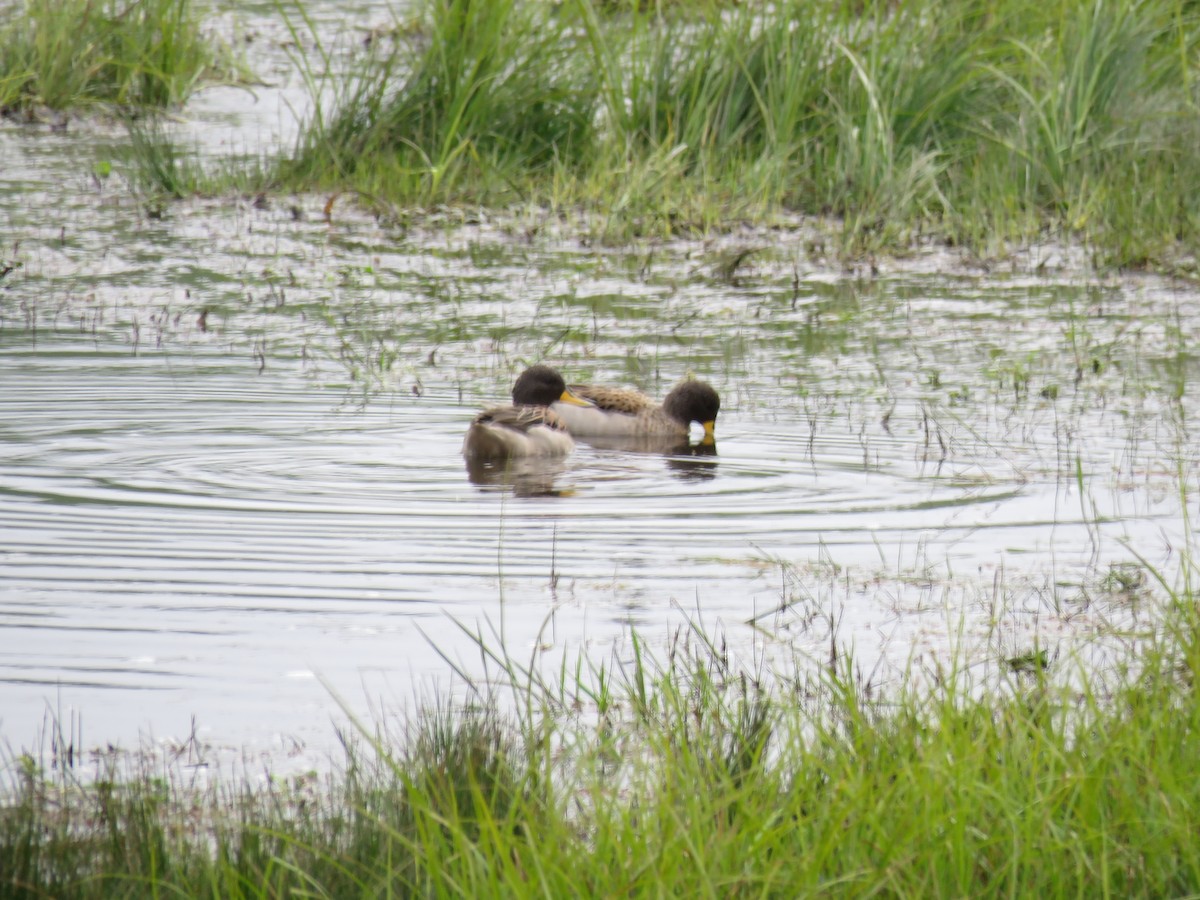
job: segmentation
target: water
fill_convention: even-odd
[[[1001,272],[973,269],[940,250],[849,272],[813,254],[789,232],[736,233],[710,243],[584,248],[568,235],[527,239],[503,221],[420,227],[398,236],[346,203],[325,223],[322,197],[275,198],[264,208],[234,198],[180,203],[153,219],[121,184],[91,175],[95,158],[119,158],[123,135],[84,121],[61,133],[0,125],[0,215],[7,224],[0,258],[21,265],[0,280],[0,739],[14,749],[35,745],[55,718],[84,745],[170,745],[194,735],[211,750],[314,766],[331,751],[346,711],[380,717],[453,680],[447,656],[470,674],[484,671],[467,628],[524,659],[627,654],[632,628],[659,650],[691,620],[724,634],[745,659],[853,653],[863,671],[891,686],[958,653],[987,667],[1037,646],[1100,660],[1144,626],[1155,595],[1137,556],[1172,576],[1191,537],[1183,510],[1194,494],[1197,364],[1183,336],[1197,333],[1200,295],[1154,277],[1096,278],[1064,251],[1044,247]],[[711,380],[724,398],[715,454],[678,454],[584,445],[566,460],[500,472],[467,470],[458,448],[474,410],[505,398],[515,372],[539,359],[560,365],[570,379],[633,383],[660,397],[688,371]],[[228,91],[198,100],[193,127],[227,122],[237,143],[280,110],[240,109]],[[756,247],[734,284],[718,276],[720,254]]]

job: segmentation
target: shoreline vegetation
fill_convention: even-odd
[[[390,51],[371,54],[339,81],[303,130],[294,153],[276,165],[273,186],[290,190],[349,190],[388,209],[453,204],[539,210],[584,221],[605,239],[692,235],[799,214],[840,222],[842,253],[903,251],[927,239],[991,254],[1017,243],[1050,237],[1084,244],[1100,266],[1157,267],[1195,275],[1200,218],[1200,6],[1183,0],[1004,0],[920,0],[916,2],[634,3],[425,0],[412,21],[396,29]]]
[[[496,0],[422,0],[347,60],[328,49],[302,6],[279,8],[294,38],[291,52],[309,86],[313,109],[290,154],[243,163],[220,160],[181,179],[176,160],[188,156],[149,125],[133,136],[132,182],[148,194],[166,174],[159,200],[197,192],[328,192],[346,195],[402,222],[436,208],[487,209],[525,221],[554,217],[589,237],[613,242],[711,233],[749,225],[769,228],[803,219],[826,223],[841,256],[905,252],[932,241],[989,259],[1031,242],[1050,240],[1082,245],[1099,268],[1150,268],[1200,278],[1200,7],[1192,0],[1003,0],[959,0],[702,3]],[[191,0],[24,1],[25,13],[0,30],[0,109],[13,113],[105,103],[132,110],[179,105],[207,78],[239,70],[227,53],[204,40]]]
[[[1200,723],[1195,681],[1200,658],[1195,597],[1185,590],[1173,598],[1164,629],[1120,672],[1089,673],[1066,657],[1010,666],[995,690],[977,691],[967,668],[947,668],[921,688],[879,693],[845,656],[817,676],[768,677],[730,662],[726,649],[694,626],[657,661],[635,638],[628,656],[598,666],[580,657],[547,679],[470,631],[493,668],[488,677],[468,683],[466,701],[439,701],[411,720],[402,736],[346,739],[346,766],[327,781],[301,778],[260,787],[214,783],[200,789],[166,765],[119,776],[116,764],[88,784],[26,756],[6,761],[0,817],[0,896],[13,897],[212,896],[216,897],[749,895],[760,896],[1191,896],[1200,890],[1200,762],[1192,745]],[[1057,676],[1080,667],[1070,688]]]

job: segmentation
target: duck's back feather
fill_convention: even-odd
[[[656,408],[658,404],[650,397],[643,393],[634,389],[597,385],[571,385],[570,389],[573,394],[590,402],[602,410],[631,415],[636,415],[644,411]]]

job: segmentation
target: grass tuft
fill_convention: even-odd
[[[163,213],[166,201],[193,196],[203,191],[211,179],[207,178],[196,159],[196,154],[181,147],[157,119],[128,118],[126,124],[130,140],[128,147],[128,168],[131,174],[134,189],[149,212],[156,217]]]
[[[513,2],[479,3],[468,0],[436,0],[425,5],[423,15],[399,50],[363,61],[344,81],[334,110],[319,108],[293,159],[283,165],[283,178],[290,183],[348,186],[366,195],[432,204],[447,197],[520,199],[520,182],[565,161],[573,165],[591,127],[592,111],[588,102],[569,90],[568,59],[553,30],[543,30],[545,13],[536,5]]]
[[[201,35],[199,19],[190,0],[19,0],[18,9],[11,9],[0,29],[0,113],[32,113],[41,106],[59,110],[103,104],[125,107],[164,107],[184,103],[202,79],[234,71],[233,60]]]

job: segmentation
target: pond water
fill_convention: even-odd
[[[991,267],[937,249],[848,269],[829,261],[806,228],[738,232],[705,242],[656,242],[609,249],[515,221],[435,221],[398,233],[341,201],[327,224],[321,197],[184,201],[153,219],[121,182],[92,176],[96,159],[119,159],[124,135],[99,123],[73,122],[65,132],[0,124],[0,260],[19,265],[0,279],[0,740],[13,752],[44,742],[54,719],[80,747],[187,742],[280,765],[317,765],[334,748],[340,701],[365,718],[385,716],[452,680],[446,656],[472,674],[484,671],[466,629],[550,667],[581,652],[595,660],[628,653],[631,630],[659,650],[691,620],[726,638],[737,654],[827,663],[834,652],[884,686],[959,658],[992,670],[1033,648],[1101,664],[1145,627],[1156,596],[1147,564],[1173,579],[1192,537],[1187,509],[1194,501],[1198,293],[1160,278],[1094,276],[1077,254],[1047,246]],[[476,409],[503,400],[523,365],[547,360],[571,379],[634,384],[659,397],[689,372],[712,381],[723,397],[714,454],[580,446],[569,459],[502,472],[467,470],[458,448]],[[232,93],[200,95],[188,126],[209,136],[219,121],[240,139],[279,116],[287,85],[244,109]],[[729,279],[722,262],[747,250],[746,262]]]

